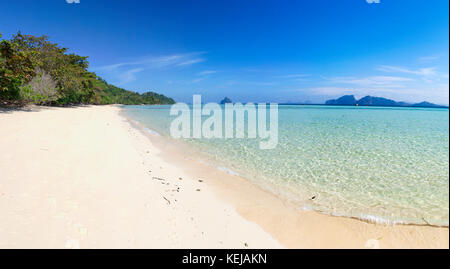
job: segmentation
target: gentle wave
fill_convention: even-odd
[[[226,167],[222,166],[216,166],[217,169],[221,171],[225,172],[231,175],[238,176],[239,176],[239,173],[236,172]]]
[[[388,224],[414,224],[438,226],[448,226],[449,218],[449,118],[448,109],[391,109],[387,108],[367,109],[348,107],[343,108],[337,107],[280,106],[279,115],[279,143],[276,149],[267,151],[259,150],[257,140],[247,139],[223,139],[182,140],[211,157],[211,163],[217,163],[216,168],[233,175],[238,175],[252,180],[261,186],[266,186],[276,194],[292,200],[305,210],[313,210],[328,214],[356,218],[370,222]],[[168,108],[134,107],[123,108],[126,114],[150,130],[164,137],[168,136],[171,119]],[[311,206],[307,201],[314,195],[318,197]]]
[[[149,128],[145,128],[144,130],[150,134],[152,135],[159,136],[161,135],[157,132]]]

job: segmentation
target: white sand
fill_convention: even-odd
[[[375,225],[348,218],[331,217],[313,212],[300,212],[288,203],[262,190],[243,179],[200,164],[186,152],[180,152],[178,147],[165,144],[154,137],[148,137],[130,125],[119,113],[120,108],[113,106],[74,108],[43,108],[36,112],[17,111],[0,114],[0,128],[2,136],[0,140],[0,248],[277,248],[281,247],[302,248],[449,248],[449,228],[441,228],[397,225],[393,226]]]
[[[245,248],[246,244],[251,248],[276,248],[281,246],[272,236],[236,213],[232,206],[217,199],[210,189],[203,183],[190,178],[181,170],[158,157],[158,150],[150,144],[147,138],[134,129],[122,118],[118,116],[118,107],[59,108],[45,108],[38,112],[24,112],[0,113],[0,128],[2,136],[0,140],[0,248],[197,248]]]

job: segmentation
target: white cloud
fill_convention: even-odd
[[[312,94],[329,96],[348,95],[356,94],[357,90],[355,88],[349,87],[313,87],[305,89],[301,90],[297,90],[300,91],[305,91],[305,90],[312,93]]]
[[[102,66],[94,68],[92,69],[96,71],[109,74],[111,76],[119,78],[119,84],[124,84],[132,82],[136,80],[135,74],[149,69],[179,68],[189,66],[207,60],[199,56],[205,53],[199,52],[194,53],[174,54],[170,55],[156,56],[149,56],[140,58],[135,60]]]
[[[188,84],[192,84],[197,83],[204,80],[210,75],[215,73],[218,71],[212,70],[204,70],[206,71],[202,71],[196,74],[201,77],[192,80],[186,83]]]
[[[182,66],[189,65],[205,61],[205,59],[198,57],[201,53],[187,53],[185,54],[178,54],[159,56],[154,56],[144,57],[133,61],[125,62],[103,66],[93,68],[94,70],[107,71],[111,71],[116,70],[123,67],[137,66],[141,66],[145,68],[160,68],[178,66]]]
[[[436,55],[432,55],[434,56],[429,56],[419,57],[419,61],[422,62],[430,62],[436,60],[440,58],[440,56]]]
[[[198,79],[194,79],[190,82],[193,83],[197,83],[203,80],[205,78],[196,78]]]
[[[377,69],[381,71],[388,72],[394,72],[410,74],[421,76],[432,76],[436,75],[435,67],[422,68],[415,70],[405,68],[401,67],[393,66],[383,65],[378,68]]]
[[[308,74],[288,74],[290,75],[286,75],[276,76],[276,78],[302,78],[307,77],[310,75]]]
[[[205,61],[205,59],[199,58],[195,59],[193,59],[181,62],[176,65],[178,66],[186,66]]]
[[[354,77],[338,77],[328,78],[326,79],[333,83],[344,84],[349,84],[356,85],[364,87],[381,88],[403,88],[405,83],[413,81],[413,79],[409,78],[402,77],[388,76],[371,76],[367,77],[360,77],[362,78]]]
[[[137,68],[126,71],[126,72],[119,75],[119,84],[121,85],[132,82],[136,80],[136,78],[135,74],[140,72],[144,70],[143,68]]]
[[[198,75],[203,76],[213,74],[217,72],[218,71],[212,70],[204,70],[206,71],[199,72]]]

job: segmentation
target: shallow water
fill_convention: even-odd
[[[260,150],[258,139],[183,139],[186,143],[207,154],[219,167],[248,178],[263,187],[294,202],[302,208],[315,210],[333,215],[354,217],[375,222],[420,224],[448,226],[449,214],[449,109],[365,107],[306,106],[283,105],[279,107],[279,141],[276,149]],[[151,132],[169,137],[170,122],[176,117],[169,115],[170,106],[124,106],[124,114],[144,125]]]

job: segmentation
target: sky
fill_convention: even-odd
[[[192,94],[201,94],[204,102],[218,102],[226,96],[238,102],[295,102],[318,103],[347,94],[353,94],[358,98],[366,95],[381,96],[399,101],[414,102],[426,101],[449,105],[449,0],[317,0],[313,1],[217,0],[176,1],[124,0],[80,0],[78,4],[67,0],[0,0],[0,32],[8,39],[19,30],[26,34],[50,36],[50,40],[70,49],[74,53],[89,57],[90,70],[117,86],[142,93],[150,90],[165,94],[180,102],[192,102]]]

